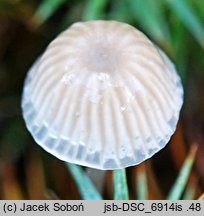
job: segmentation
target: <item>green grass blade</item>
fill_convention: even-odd
[[[167,22],[166,21],[164,10],[164,6],[163,1],[157,0],[156,2],[151,0],[147,0],[143,1],[139,0],[128,0],[129,7],[130,11],[135,18],[138,23],[141,23],[144,30],[148,33],[154,38],[161,43],[169,43],[170,39],[170,36]]]
[[[135,19],[134,19],[133,15],[129,12],[129,8],[127,2],[127,0],[122,0],[118,1],[113,1],[111,5],[112,10],[110,11],[108,15],[108,19],[117,20],[123,22],[129,23],[133,23]]]
[[[181,199],[182,194],[186,186],[188,179],[190,175],[195,158],[197,149],[197,146],[193,146],[190,151],[190,152],[183,165],[175,182],[171,190],[170,191],[169,195],[167,197],[168,200],[176,200]]]
[[[190,39],[186,36],[187,32],[185,26],[181,25],[180,22],[177,17],[173,17],[172,20],[172,21],[174,24],[174,29],[172,32],[172,41],[174,52],[173,60],[176,65],[181,76],[182,80],[184,83],[185,85],[186,79],[187,63],[188,60],[187,60],[189,48],[189,47],[185,45],[188,44],[188,39]]]
[[[196,7],[196,12],[198,12],[202,20],[204,20],[204,5],[203,0],[198,0],[191,3],[194,3],[195,9]]]
[[[125,169],[121,169],[119,170],[115,170],[113,171],[114,179],[114,200],[127,200],[129,199],[128,190],[126,175],[126,173]]]
[[[38,25],[43,23],[44,22],[54,14],[63,3],[66,3],[64,2],[68,0],[43,0],[37,9],[37,10],[34,15],[32,19],[32,21]]]
[[[203,47],[204,47],[204,27],[200,19],[196,13],[193,9],[188,0],[167,0],[171,9],[174,11],[186,27],[192,34]]]
[[[102,19],[103,17],[104,8],[106,7],[108,0],[88,0],[85,8],[83,16],[83,20],[89,20]]]
[[[90,178],[88,177],[80,166],[74,164],[66,163],[66,166],[70,172],[74,179],[76,183],[78,188],[81,195],[84,200],[101,200],[102,198],[100,194],[98,192],[92,182]]]
[[[147,178],[145,168],[142,164],[138,166],[142,166],[140,167],[138,167],[137,180],[137,185],[136,183],[137,189],[137,199],[142,200],[147,200],[148,196]]]

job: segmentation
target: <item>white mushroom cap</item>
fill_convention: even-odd
[[[130,25],[114,21],[89,21],[74,24],[52,41],[44,53],[31,68],[25,82],[22,101],[23,115],[28,129],[38,144],[46,150],[60,159],[69,162],[100,169],[118,169],[138,164],[152,156],[166,145],[175,130],[183,100],[183,91],[180,79],[173,65],[163,52],[159,49],[142,33]]]

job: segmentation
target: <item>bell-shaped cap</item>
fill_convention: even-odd
[[[118,169],[138,164],[152,156],[166,145],[175,130],[183,100],[183,91],[180,79],[173,65],[164,53],[156,46],[142,33],[130,25],[114,21],[89,21],[74,24],[52,41],[43,54],[30,69],[25,82],[22,101],[23,115],[28,129],[38,144],[46,150],[60,159],[69,162],[100,169]]]

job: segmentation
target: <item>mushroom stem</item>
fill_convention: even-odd
[[[115,170],[113,171],[114,185],[114,200],[128,200],[129,198],[127,182],[126,174],[126,170],[124,169],[117,169],[119,170]]]

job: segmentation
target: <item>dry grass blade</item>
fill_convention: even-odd
[[[46,189],[45,184],[45,179],[43,167],[41,159],[38,154],[35,151],[29,154],[28,154],[26,166],[27,185],[27,188],[29,199],[45,199],[45,191]]]
[[[137,171],[137,198],[140,200],[146,200],[148,197],[148,189],[146,170],[145,163],[143,163],[139,165]]]
[[[2,177],[1,179],[2,195],[3,193],[2,198],[4,200],[10,200],[8,199],[16,200],[20,200],[24,199],[20,185],[16,176],[16,170],[14,165],[9,161],[1,161]]]
[[[66,0],[43,0],[41,4],[38,7],[35,13],[30,22],[30,25],[34,27],[37,27],[43,23],[53,15],[63,3],[65,3]]]
[[[204,200],[204,193],[197,199],[200,200]]]

